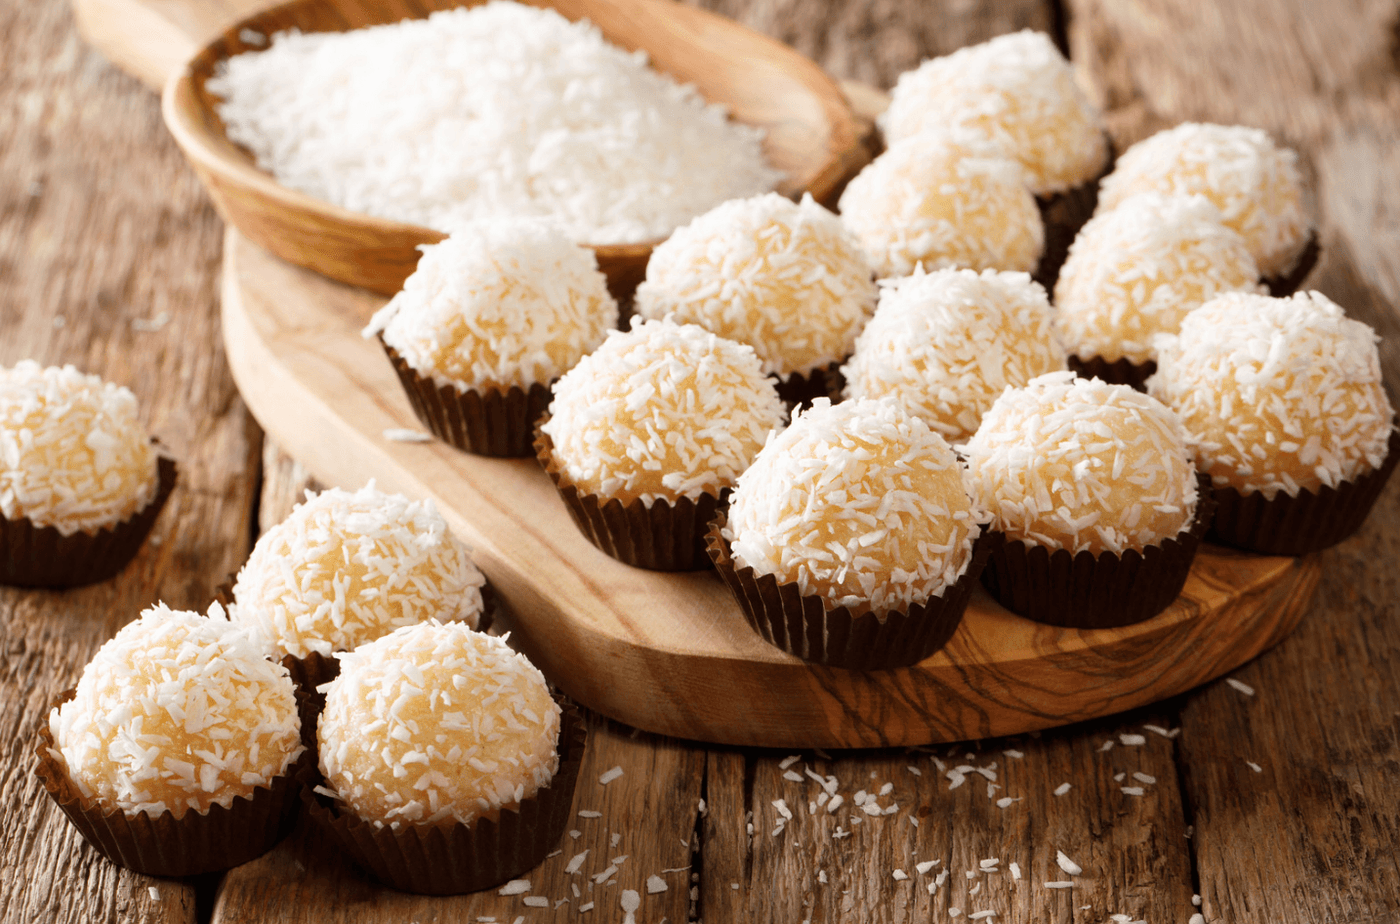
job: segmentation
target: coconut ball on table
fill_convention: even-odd
[[[982,416],[1005,387],[1023,385],[1039,375],[1066,368],[1066,354],[1052,328],[1053,313],[1044,289],[1024,273],[946,269],[925,274],[920,268],[912,276],[882,281],[879,308],[858,339],[853,356],[843,368],[847,399],[892,397],[952,443],[962,443],[976,431]]]

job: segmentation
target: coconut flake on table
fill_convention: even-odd
[[[232,141],[242,145],[284,185],[351,210],[451,232],[468,220],[530,215],[554,217],[580,243],[641,242],[664,237],[683,222],[724,200],[773,189],[782,176],[762,159],[762,131],[728,121],[724,107],[706,103],[697,90],[649,68],[645,51],[628,52],[608,43],[591,22],[571,23],[556,12],[498,0],[478,7],[435,12],[428,17],[340,33],[277,32],[268,50],[230,56],[207,83]]]

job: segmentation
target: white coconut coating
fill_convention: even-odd
[[[341,674],[323,687],[327,701],[318,726],[320,768],[330,789],[358,816],[379,826],[469,824],[480,817],[495,817],[547,786],[557,770],[561,712],[540,672],[525,657],[511,650],[502,639],[479,633],[464,624],[430,622],[402,628],[341,657]]]
[[[64,537],[80,531],[91,533],[127,519],[150,504],[158,489],[157,455],[137,417],[137,401],[131,391],[78,371],[72,365],[45,368],[27,359],[8,369],[0,368],[0,515],[9,520],[27,519],[36,526],[56,528]]]
[[[1171,197],[1148,193],[1133,196],[1111,211],[1097,215],[1084,226],[1072,244],[1055,287],[1057,331],[1071,352],[1083,358],[1100,357],[1110,362],[1125,358],[1140,365],[1153,359],[1152,338],[1159,333],[1175,333],[1188,313],[1220,293],[1231,291],[1260,292],[1259,270],[1242,236],[1222,223],[1220,213],[1207,199],[1199,195]]]
[[[1219,486],[1230,486],[1245,494],[1257,491],[1272,499],[1280,490],[1295,497],[1300,490],[1333,487],[1380,467],[1386,456],[1394,412],[1383,388],[1376,334],[1368,325],[1346,318],[1341,308],[1319,292],[1302,292],[1285,299],[1249,294],[1225,294],[1189,314],[1178,335],[1158,338],[1158,371],[1147,383],[1148,390],[1179,413],[1197,453],[1197,464]]]
[[[852,179],[839,200],[841,218],[860,242],[879,277],[906,276],[921,262],[926,269],[959,267],[1030,272],[1036,268],[1044,246],[1044,225],[1033,195],[1025,185],[1024,172],[1018,163],[990,152],[987,148],[943,132],[929,131],[896,142]]]
[[[158,604],[144,611],[100,648],[79,679],[74,698],[49,712],[49,726],[71,780],[84,796],[130,815],[172,813],[177,819],[190,810],[204,814],[213,804],[224,806],[281,776],[303,751],[294,685],[285,667],[266,659],[260,649],[214,605],[207,616]]]
[[[877,293],[865,254],[837,217],[806,195],[796,204],[775,193],[728,201],[691,221],[654,250],[635,298],[636,311],[645,318],[670,317],[679,322],[697,324],[723,337],[752,345],[767,372],[785,380],[793,373],[804,375],[845,358],[873,307]]]
[[[1023,165],[1034,194],[1054,194],[1096,179],[1107,162],[1108,150],[1101,116],[1076,83],[1071,66],[1046,34],[1024,29],[923,62],[918,68],[901,75],[891,93],[890,107],[877,120],[889,144],[930,129],[951,127],[983,140]]]
[[[999,397],[964,450],[980,502],[992,512],[992,527],[1011,539],[1068,551],[1113,552],[1143,549],[1179,534],[1193,519],[1197,501],[1195,470],[1179,418],[1159,401],[1124,385],[1108,385],[1097,379],[1079,379],[1069,372],[1056,372],[1034,379],[1025,388],[1009,389]]]
[[[1131,146],[1117,161],[1113,172],[1102,181],[1097,210],[1106,213],[1137,193],[1158,192],[1167,195],[1203,194],[1221,211],[1224,223],[1244,237],[1262,275],[1279,277],[1291,271],[1306,245],[1312,223],[1306,212],[1302,182],[1293,150],[1277,147],[1264,131],[1242,126],[1186,123],[1158,133]]]
[[[432,619],[463,621],[475,628],[482,609],[481,588],[486,580],[470,559],[470,550],[454,537],[431,501],[411,501],[403,495],[382,493],[371,484],[352,493],[337,488],[311,495],[257,541],[234,586],[236,619],[253,626],[272,651],[301,658],[315,652],[325,655],[354,648],[399,628]]]
[[[438,244],[422,246],[423,256],[400,292],[374,316],[364,333],[368,337],[378,333],[420,374],[431,375],[439,385],[452,385],[464,390],[500,390],[549,383],[601,342],[606,331],[616,327],[619,313],[591,249],[572,242],[562,230],[546,222],[524,220],[469,224]]]
[[[752,462],[771,430],[782,426],[786,411],[772,380],[763,371],[753,348],[718,336],[698,326],[665,320],[636,323],[628,333],[616,332],[556,383],[549,421],[542,428],[554,442],[554,457],[569,480],[584,493],[650,504],[656,499],[698,498],[702,493],[719,494]]]
[[[963,574],[971,560],[972,543],[980,533],[980,513],[971,500],[966,472],[945,440],[919,419],[889,400],[849,401],[833,406],[824,397],[796,415],[789,429],[774,435],[740,479],[731,499],[726,532],[736,564],[776,576],[779,583],[797,582],[801,593],[822,596],[828,608],[849,607],[853,613],[871,612],[879,617],[939,595]]]

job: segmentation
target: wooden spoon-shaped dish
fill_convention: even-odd
[[[257,167],[249,152],[229,140],[206,82],[222,59],[259,48],[243,41],[244,34],[271,35],[282,30],[339,31],[392,22],[466,4],[456,0],[294,0],[239,21],[195,55],[167,82],[162,99],[165,122],[206,186],[221,216],[248,238],[286,260],[332,278],[388,295],[397,292],[418,261],[418,245],[440,241],[444,234],[427,228],[353,212],[285,187]],[[551,6],[570,20],[591,19],[611,42],[628,50],[644,49],[655,68],[697,88],[707,100],[725,105],[734,120],[766,129],[765,156],[788,176],[778,191],[794,196],[806,191],[824,201],[870,157],[860,142],[857,123],[837,85],[815,64],[784,45],[707,11],[663,0],[531,0],[536,6]],[[599,264],[616,295],[627,296],[643,276],[653,243],[595,245]]]

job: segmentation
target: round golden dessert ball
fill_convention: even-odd
[[[214,605],[207,617],[157,604],[120,630],[85,667],[73,698],[50,712],[49,726],[71,780],[84,796],[132,815],[171,813],[178,819],[191,810],[202,814],[215,804],[224,806],[283,775],[303,751],[294,685],[285,667],[271,661]]]
[[[1187,122],[1134,144],[1119,158],[1112,173],[1101,184],[1097,210],[1106,213],[1137,193],[1156,192],[1166,195],[1204,194],[1220,211],[1226,225],[1242,235],[1263,276],[1284,276],[1293,268],[1307,244],[1312,224],[1306,212],[1302,182],[1293,150],[1277,147],[1262,129]]]
[[[1042,374],[1066,368],[1066,353],[1052,330],[1053,313],[1044,289],[1024,273],[946,269],[927,274],[918,269],[913,276],[883,281],[878,310],[857,340],[855,352],[844,368],[846,398],[893,398],[952,443],[961,443],[975,432],[983,414],[1007,386],[1019,386]]]
[[[286,519],[262,535],[235,580],[235,618],[253,627],[277,656],[307,657],[313,651],[325,656],[352,649],[398,628],[431,619],[460,620],[475,627],[483,608],[480,590],[486,579],[471,561],[469,549],[454,537],[431,501],[410,501],[402,495],[381,493],[371,484],[353,493],[335,488],[308,497]]]
[[[852,179],[838,201],[841,217],[865,251],[879,277],[908,276],[920,262],[927,269],[958,267],[1032,272],[1037,266],[1044,246],[1044,224],[1019,164],[987,150],[986,145],[932,130],[896,142]]]
[[[1394,412],[1383,387],[1376,333],[1365,324],[1345,317],[1342,309],[1319,292],[1302,292],[1285,299],[1234,293],[1221,296],[1189,314],[1177,336],[1158,340],[1158,372],[1147,382],[1148,391],[1178,412],[1196,449],[1199,467],[1220,487],[1231,487],[1243,493],[1261,492],[1267,497],[1335,486],[1380,467],[1386,456]]]
[[[606,331],[616,327],[619,313],[591,249],[572,242],[560,229],[545,221],[520,220],[467,224],[438,244],[422,246],[423,256],[400,292],[374,316],[364,335],[378,334],[418,373],[463,390],[498,390],[550,383],[601,342]]]
[[[645,318],[669,317],[678,322],[696,324],[723,337],[753,346],[765,372],[786,381],[791,374],[806,375],[845,358],[873,306],[877,292],[864,253],[836,216],[805,195],[799,204],[771,192],[762,196],[727,201],[679,229],[653,251],[635,298],[636,311]]]
[[[469,824],[480,817],[498,818],[500,810],[514,807],[548,785],[557,770],[561,710],[551,696],[542,674],[522,655],[512,651],[503,640],[480,633],[463,624],[432,622],[401,628],[342,657],[341,675],[326,687],[326,704],[318,726],[320,768],[327,782],[351,812],[378,826]]]
[[[726,531],[736,565],[775,576],[780,584],[796,582],[802,595],[820,595],[828,608],[849,607],[854,615],[867,612],[883,616],[940,595],[963,574],[972,559],[972,544],[980,533],[979,514],[969,495],[966,472],[945,440],[919,419],[889,400],[861,400],[832,405],[824,397],[796,415],[788,429],[772,437],[749,469],[741,475],[731,500]]]
[[[72,365],[46,368],[27,359],[8,369],[0,368],[0,515],[9,520],[27,519],[37,527],[53,527],[66,536],[113,526],[143,510],[154,498],[158,487],[157,453],[137,418],[137,401],[131,391],[77,371]]]
[[[771,431],[782,426],[786,411],[772,380],[764,372],[752,347],[719,337],[698,326],[665,320],[636,323],[628,333],[616,332],[556,383],[549,421],[542,427],[554,443],[553,455],[568,479],[583,492],[628,502],[698,498],[703,492],[718,495],[748,467]]]
[[[1258,269],[1242,236],[1222,223],[1219,211],[1203,196],[1165,197],[1151,192],[1132,196],[1113,210],[1096,216],[1085,225],[1072,244],[1055,286],[1056,328],[1069,350],[1081,358],[1099,357],[1109,362],[1125,359],[1141,365],[1153,359],[1152,339],[1157,334],[1176,332],[1187,314],[1216,295],[1229,291],[1261,292]]]
[[[992,512],[992,528],[1013,539],[1058,550],[1120,553],[1157,544],[1189,528],[1198,501],[1195,471],[1180,419],[1160,401],[1124,385],[1108,385],[1097,379],[1079,379],[1066,371],[1040,376],[1023,388],[1008,389],[994,404],[964,449],[979,500]]]
[[[923,62],[919,67],[900,76],[890,95],[890,105],[878,122],[889,145],[924,131],[948,126],[990,144],[1003,155],[1019,161],[1025,168],[1031,190],[1038,195],[1051,195],[1095,180],[1107,163],[1108,149],[1101,117],[1076,84],[1071,65],[1044,33],[1024,29]]]

